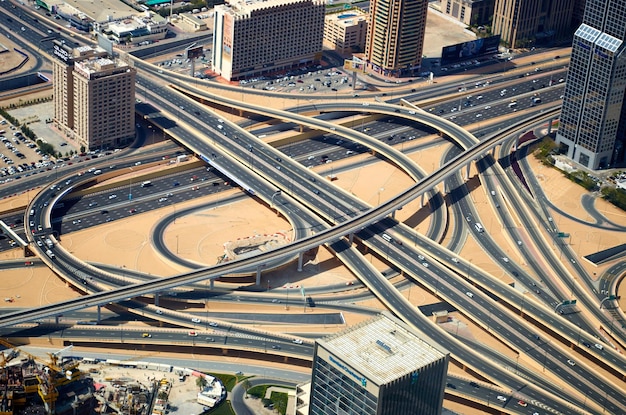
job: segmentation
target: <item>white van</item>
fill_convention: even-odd
[[[144,181],[141,185],[142,189],[144,187],[150,187],[152,185],[151,181]]]
[[[483,226],[479,223],[475,223],[475,225],[474,225],[476,230],[480,233],[484,232],[484,230]]]
[[[507,107],[512,108],[517,106],[517,102],[512,102],[507,105],[509,106]]]
[[[102,173],[102,171],[98,169],[99,170],[95,170],[93,173],[94,175],[98,175]]]
[[[382,236],[386,241],[391,242],[393,241],[393,238],[389,235],[385,233],[384,232]]]

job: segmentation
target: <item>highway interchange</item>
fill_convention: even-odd
[[[487,379],[513,392],[510,396],[539,404],[525,409],[510,402],[516,412],[531,413],[538,407],[558,413],[578,413],[573,406],[592,412],[620,413],[626,407],[623,394],[624,359],[606,346],[603,350],[580,347],[581,342],[595,344],[595,323],[577,313],[566,318],[554,312],[554,305],[565,298],[557,286],[549,286],[534,298],[521,295],[436,243],[440,230],[431,227],[425,237],[386,216],[446,179],[446,188],[463,192],[463,174],[468,162],[492,149],[493,145],[478,148],[457,165],[439,168],[440,174],[428,182],[421,171],[399,152],[397,144],[420,132],[412,132],[371,141],[370,137],[389,129],[377,122],[354,130],[324,121],[291,114],[275,114],[277,118],[297,123],[307,122],[330,134],[340,134],[344,142],[337,145],[338,138],[329,136],[321,142],[308,142],[277,151],[228,121],[220,129],[217,117],[173,90],[155,82],[156,71],[141,67],[146,74],[138,77],[139,85],[150,88],[149,106],[160,108],[158,121],[147,110],[143,113],[156,126],[168,112],[170,123],[163,125],[169,135],[195,153],[204,156],[212,167],[230,173],[230,179],[253,188],[256,195],[269,205],[278,188],[282,194],[274,198],[275,206],[291,221],[305,220],[295,228],[316,230],[315,236],[274,253],[277,261],[293,259],[294,254],[325,242],[376,296],[401,317],[452,351],[453,357]],[[481,355],[434,327],[418,312],[341,236],[353,234],[408,276],[437,293],[513,348],[529,356],[572,386],[564,392],[545,382],[542,376],[510,362],[498,362],[497,356]],[[476,141],[452,124],[440,124],[439,115],[461,125],[477,122],[491,125],[477,126],[486,137],[503,126],[493,126],[485,119],[506,114],[510,125],[517,114],[520,121],[532,116],[520,114],[530,106],[537,78],[546,86],[540,94],[545,103],[559,98],[562,69],[550,74],[532,73],[521,82],[513,77],[507,82],[521,85],[484,89],[469,89],[459,97],[426,107],[428,121],[460,141],[458,145],[469,149]],[[129,215],[195,196],[194,192],[219,191],[225,178],[200,169],[154,182],[154,196],[131,183],[119,189],[85,197],[70,208],[62,207],[61,234]],[[374,210],[304,167],[322,154],[333,160],[372,147],[423,182]],[[166,278],[160,285],[138,279],[132,291],[124,287],[98,295],[99,290],[130,283],[129,279],[116,277],[113,271],[100,271],[56,247],[55,270],[92,295],[57,306],[70,310],[151,293],[164,292],[237,269],[253,270],[271,258],[251,259],[229,267],[215,267],[193,272],[187,277]],[[44,190],[34,198],[30,206],[37,209],[35,225],[49,229],[61,215],[49,216],[55,203],[82,181],[88,186],[93,177],[77,177],[68,185],[67,176],[58,178],[63,190]],[[420,110],[370,102],[365,107],[358,100],[354,103],[325,104],[328,111],[381,113],[391,118],[421,116]],[[502,261],[503,255],[486,234],[475,232],[472,220],[468,229],[501,266],[534,292],[531,278],[522,274],[513,261]],[[158,315],[158,307],[132,301],[120,304],[131,311],[193,329],[188,314],[165,311]],[[493,189],[501,207],[519,197],[503,170],[493,175],[483,174],[481,180],[487,189]],[[102,166],[114,174],[142,163],[161,160],[163,152],[129,159],[107,160]],[[467,217],[478,218],[468,197],[459,197],[454,205],[455,233],[462,229]],[[39,312],[13,313],[14,320],[2,318],[2,326],[56,315],[60,309],[48,308]],[[281,352],[305,356],[311,353],[311,344],[295,345],[285,335],[269,339],[283,344]],[[527,243],[546,244],[538,234],[512,236],[529,264],[534,263],[530,252],[524,252]],[[243,338],[260,336],[247,347],[267,350],[267,335],[232,326]],[[581,292],[572,279],[564,278],[587,308],[596,309],[598,301]],[[546,254],[546,263],[536,264],[540,272],[548,266],[563,275],[569,274],[552,255]],[[584,358],[602,365],[610,379],[602,378],[580,360]],[[493,404],[494,398],[470,386],[465,393]],[[482,173],[502,166],[487,157],[480,160]],[[204,177],[199,190],[191,190],[189,175]],[[416,243],[389,243],[379,236],[388,231],[397,239]],[[513,92],[527,94],[517,98],[516,114],[509,107]],[[245,111],[267,115],[267,109],[254,109],[248,104]],[[416,128],[408,121],[400,121],[398,130]],[[177,87],[189,94],[195,92],[181,81]],[[532,222],[535,213],[518,216]],[[578,363],[574,367],[565,363],[572,358]],[[458,388],[449,387],[449,393],[461,393]],[[157,343],[163,338],[155,334],[152,339]],[[26,222],[26,236],[33,235]],[[596,312],[598,322],[606,318]],[[528,332],[529,322],[537,327]],[[546,217],[550,233],[555,233]],[[421,254],[425,261],[414,261]],[[530,223],[523,229],[535,229]],[[499,183],[489,182],[495,176]],[[514,226],[503,226],[511,232]],[[230,102],[241,109],[244,105]],[[524,379],[533,379],[530,386]],[[299,111],[311,110],[300,106]]]

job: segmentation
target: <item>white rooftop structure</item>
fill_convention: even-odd
[[[416,367],[423,367],[446,357],[446,350],[440,350],[423,340],[415,333],[408,330],[383,313],[375,318],[364,322],[334,335],[318,340],[318,344],[339,357],[353,368],[358,368],[362,375],[379,385],[383,385],[408,374],[414,371]]]

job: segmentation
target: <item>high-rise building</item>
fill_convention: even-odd
[[[441,12],[458,20],[469,26],[475,26],[490,25],[493,14],[495,0],[440,0],[439,8]]]
[[[559,40],[570,39],[573,29],[571,25],[573,8],[575,2],[571,0],[495,0],[492,28],[492,34],[500,34],[502,43],[511,48],[517,48],[548,44]]]
[[[310,385],[300,387],[299,391],[310,394],[308,404],[302,394],[299,398],[298,413],[314,415],[340,414],[386,415],[434,415],[441,414],[447,375],[449,353],[388,313],[383,313],[378,316],[344,331],[316,341],[313,364],[312,379]]]
[[[626,139],[626,107],[625,103],[626,79],[626,54],[624,41],[626,36],[626,0],[587,0],[582,23],[575,33],[556,142],[561,145],[561,151],[574,161],[590,169],[606,168],[622,158]]]
[[[134,109],[135,105],[135,69],[120,60],[108,56],[104,49],[83,46],[72,49],[59,42],[54,43],[53,73],[54,83],[53,91],[54,99],[55,122],[59,129],[79,145],[91,150],[96,149],[115,148],[133,139],[135,135]]]
[[[370,18],[365,49],[365,55],[369,68],[386,76],[410,76],[421,66],[428,5],[428,0],[371,0],[370,5]]]
[[[212,69],[227,80],[237,80],[247,77],[300,66],[312,63],[321,59],[323,39],[325,4],[324,0],[234,0],[225,4],[215,6],[212,58]]]

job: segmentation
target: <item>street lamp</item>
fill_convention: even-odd
[[[275,196],[280,195],[282,193],[281,190],[277,190],[272,194],[270,207],[274,207],[274,200]],[[279,213],[277,207],[276,210],[277,214]]]

